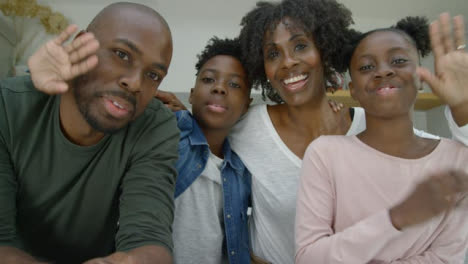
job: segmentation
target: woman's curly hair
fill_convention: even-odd
[[[241,24],[242,28],[239,36],[248,75],[253,82],[253,87],[259,89],[261,86],[263,98],[267,97],[274,102],[281,103],[282,99],[276,92],[267,80],[264,67],[263,40],[265,33],[273,31],[280,22],[286,17],[292,20],[308,34],[312,37],[316,46],[320,53],[323,67],[325,80],[333,85],[337,85],[334,77],[333,79],[334,72],[344,72],[347,68],[340,68],[341,64],[340,59],[342,45],[348,40],[351,31],[347,28],[353,23],[351,11],[341,4],[334,0],[284,0],[278,3],[258,1],[256,7],[242,18]]]
[[[371,34],[377,32],[382,32],[387,31],[399,33],[410,43],[416,48],[421,57],[424,57],[430,53],[431,49],[429,30],[429,23],[427,18],[418,16],[414,17],[409,16],[402,19],[392,26],[388,28],[382,28],[373,30],[363,33],[356,32],[351,36],[343,49],[343,58],[341,68],[350,68],[351,59],[357,47],[361,42],[365,38]]]

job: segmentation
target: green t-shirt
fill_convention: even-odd
[[[62,263],[80,263],[91,258],[105,256],[115,251],[123,251],[146,245],[160,245],[172,250],[173,195],[176,176],[175,164],[179,137],[175,116],[157,100],[153,100],[142,115],[125,128],[115,134],[106,136],[96,145],[85,147],[73,144],[64,135],[60,127],[59,114],[60,96],[49,96],[36,90],[28,76],[0,81],[0,245],[17,247],[40,259]]]

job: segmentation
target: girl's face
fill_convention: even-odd
[[[295,22],[288,18],[284,18],[273,31],[265,31],[263,47],[265,73],[272,86],[287,104],[293,106],[298,106],[320,97],[325,95],[323,69],[320,54],[314,43],[313,39],[304,32]]]
[[[368,114],[380,117],[394,117],[400,115],[407,115],[412,107],[416,98],[417,91],[420,83],[416,73],[416,69],[419,63],[418,53],[416,48],[405,36],[400,33],[391,31],[379,31],[370,34],[359,43],[352,56],[350,66],[350,72],[351,80],[350,87],[352,97],[358,101]]]

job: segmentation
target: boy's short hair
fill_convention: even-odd
[[[212,58],[219,55],[224,55],[231,56],[237,59],[241,64],[245,71],[247,71],[246,65],[243,60],[242,51],[240,44],[239,38],[229,39],[230,38],[221,39],[217,37],[212,37],[208,42],[204,49],[201,53],[197,55],[198,60],[195,66],[196,71],[196,75],[198,75],[201,69],[206,62]],[[251,83],[247,76],[246,77],[249,84]]]

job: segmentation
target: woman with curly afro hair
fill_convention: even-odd
[[[414,133],[412,118],[412,109],[421,85],[420,78],[427,83],[435,93],[445,100],[456,117],[458,103],[466,109],[468,100],[467,85],[468,54],[464,50],[464,31],[461,17],[454,17],[454,34],[450,33],[450,18],[446,13],[430,26],[437,76],[420,67],[420,59],[430,52],[429,28],[427,20],[422,17],[407,17],[392,27],[374,30],[358,36],[342,62],[349,66],[351,95],[365,108],[366,130],[355,136],[323,136],[312,142],[304,155],[297,199],[296,228],[296,263],[351,264],[356,263],[463,263],[468,244],[468,148],[459,142],[439,137],[423,138]],[[463,118],[468,118],[466,111]]]
[[[255,255],[273,263],[293,263],[295,254],[294,245],[294,227],[296,208],[296,198],[302,161],[307,146],[315,139],[322,135],[355,135],[363,131],[366,126],[363,108],[346,108],[336,113],[329,107],[326,95],[326,83],[334,84],[334,72],[344,73],[347,67],[343,62],[343,48],[347,46],[357,32],[348,28],[353,22],[350,11],[336,0],[284,0],[280,2],[258,2],[255,8],[245,15],[241,22],[240,38],[245,64],[254,88],[262,89],[262,94],[277,104],[253,106],[233,129],[230,136],[231,145],[252,174],[252,213],[250,225],[251,246]],[[425,133],[417,131],[421,136]]]

